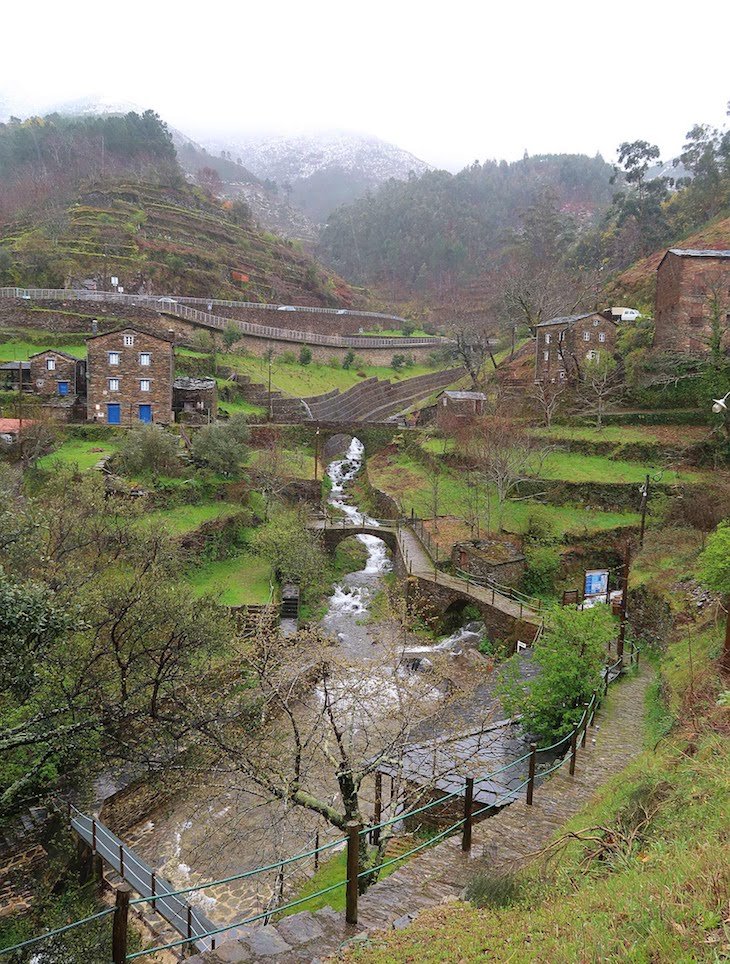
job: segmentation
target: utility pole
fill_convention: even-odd
[[[315,452],[314,475],[314,480],[317,481],[318,479],[319,452],[320,436],[320,428],[317,424],[315,435]]]
[[[620,620],[619,633],[617,643],[617,656],[620,661],[620,668],[623,668],[623,661],[625,638],[627,615],[627,602],[630,566],[631,550],[629,539],[627,539],[624,552],[624,563],[622,569],[622,592],[620,610]]]
[[[642,549],[644,540],[647,506],[649,494],[650,477],[647,473],[644,485],[640,488],[641,496],[641,519],[639,545]]]
[[[268,361],[268,399],[269,421],[273,421],[272,398],[272,387],[271,383],[272,373],[271,369],[272,361],[272,349],[270,345],[267,353]]]

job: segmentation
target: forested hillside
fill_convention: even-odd
[[[337,210],[330,218],[322,237],[321,250],[336,270],[356,280],[385,282],[411,289],[421,289],[475,275],[491,266],[496,255],[503,255],[520,232],[522,215],[543,195],[550,194],[566,219],[565,230],[572,231],[593,221],[610,203],[613,191],[609,182],[613,169],[599,156],[594,158],[578,155],[546,155],[526,158],[514,163],[488,161],[472,165],[454,176],[444,171],[431,171],[403,182],[390,180],[377,193]]]

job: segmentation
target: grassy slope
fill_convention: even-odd
[[[241,511],[241,505],[219,501],[191,505],[182,505],[167,509],[162,509],[146,514],[143,518],[142,523],[151,527],[161,524],[171,533],[175,535],[181,535],[192,531],[206,522],[233,515]]]
[[[647,829],[610,859],[584,862],[589,846],[577,841],[570,844],[559,862],[532,868],[522,876],[519,891],[506,907],[480,909],[461,903],[421,914],[417,926],[391,934],[352,955],[358,960],[381,964],[401,962],[530,961],[580,962],[585,961],[714,961],[726,958],[730,947],[727,907],[730,890],[726,846],[730,814],[730,756],[727,743],[728,713],[715,705],[719,683],[709,662],[721,648],[716,632],[706,631],[695,640],[691,672],[686,641],[673,644],[662,664],[662,684],[651,689],[647,709],[646,752],[598,793],[593,803],[559,831],[602,835],[600,828],[618,827],[618,815],[626,816],[639,800],[656,809]],[[661,740],[675,717],[691,722]]]
[[[432,513],[432,500],[429,482],[425,468],[403,453],[392,460],[387,453],[380,453],[368,461],[368,471],[371,483],[399,499],[406,515],[413,509],[416,514],[428,518]],[[552,518],[558,532],[598,531],[637,523],[638,517],[635,513],[615,512],[604,512],[577,507],[548,505],[540,508]],[[469,483],[463,476],[448,472],[442,479],[439,490],[439,515],[462,515],[469,501]],[[507,502],[504,511],[503,527],[510,531],[523,531],[535,503],[529,500],[517,502]],[[496,518],[496,498],[489,500],[492,519]]]
[[[324,393],[334,389],[346,390],[364,379],[358,372],[362,372],[367,379],[373,376],[395,382],[419,375],[427,374],[437,369],[424,365],[415,365],[397,372],[388,366],[366,365],[356,368],[345,369],[315,362],[302,366],[297,361],[287,362],[277,355],[272,363],[272,388],[287,394],[305,397]],[[268,364],[266,360],[255,356],[228,353],[219,357],[220,363],[250,377],[255,383],[268,385]],[[183,349],[179,354],[202,357],[201,353]]]
[[[47,337],[42,343],[28,341],[16,338],[11,338],[0,341],[0,363],[11,361],[27,361],[30,356],[48,348],[55,348],[80,358],[86,358],[87,350],[83,335],[79,335],[78,341],[71,344],[67,343],[68,336],[63,336],[59,338],[49,331]],[[39,337],[45,333],[39,332]]]
[[[94,467],[99,460],[114,453],[118,448],[118,444],[113,441],[90,441],[79,439],[69,439],[61,444],[56,450],[44,456],[37,461],[37,467],[43,470],[47,470],[61,466],[75,466],[81,471],[87,471]]]
[[[199,564],[186,579],[196,595],[210,594],[223,606],[237,606],[247,604],[262,604],[268,602],[270,595],[271,569],[267,562],[260,557],[248,552],[242,552],[228,559]]]

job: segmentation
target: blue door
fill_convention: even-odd
[[[69,393],[69,381],[58,381],[58,394],[61,396],[67,396]]]
[[[119,403],[115,403],[111,404],[107,404],[107,420],[109,425],[117,425],[121,424],[121,407]]]
[[[152,423],[152,408],[151,404],[139,404],[139,420],[144,423]]]

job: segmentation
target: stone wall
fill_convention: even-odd
[[[660,264],[657,273],[654,348],[663,351],[673,351],[695,354],[708,352],[711,333],[711,313],[714,302],[724,330],[730,317],[730,258],[681,256],[668,251]]]

